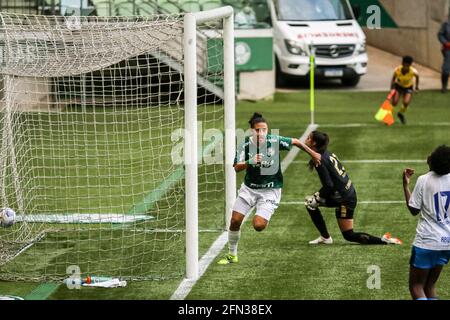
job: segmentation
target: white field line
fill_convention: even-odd
[[[321,128],[345,128],[362,127],[377,127],[381,125],[376,124],[358,123],[347,123],[345,124],[327,124],[321,125]]]
[[[119,230],[130,231],[130,232],[149,233],[185,233],[185,229],[167,229],[161,228],[153,229],[133,228],[119,228]],[[199,229],[199,233],[216,233],[220,232],[224,229]]]
[[[426,163],[426,160],[412,159],[371,159],[351,160],[343,160],[341,159],[340,161],[345,164],[346,163],[372,163],[376,164],[389,163]],[[291,163],[303,163],[307,165],[308,161],[294,161]]]
[[[396,204],[405,203],[405,201],[388,201],[390,200],[384,201],[373,201],[367,200],[369,201],[358,201],[358,204]],[[286,202],[281,202],[280,205],[297,205],[304,204],[304,201],[284,201]]]
[[[169,299],[172,300],[184,300],[187,295],[189,294],[193,287],[196,283],[203,275],[211,263],[215,260],[218,255],[222,250],[228,241],[228,232],[224,231],[215,241],[204,256],[200,259],[199,264],[199,277],[196,279],[185,279],[181,282],[179,286]],[[283,173],[286,170],[299,152],[299,148],[293,147],[284,158],[281,163],[281,169]],[[319,126],[315,125],[309,125],[306,130],[300,138],[300,140],[304,142],[310,133],[315,130]]]
[[[90,223],[94,224],[103,223],[116,223],[120,224],[125,223],[130,223],[138,221],[152,220],[156,219],[152,216],[146,215],[136,215],[116,214],[112,213],[100,214],[97,213],[93,214],[89,214],[75,213],[73,214],[27,214],[18,216],[16,220],[18,222],[40,223],[44,222],[45,223],[70,224],[79,223]]]
[[[343,128],[362,127],[383,127],[383,124],[369,123],[354,123],[338,124],[334,124],[330,123],[332,124],[321,124],[320,127],[323,128]],[[430,127],[437,126],[435,127],[442,126],[450,126],[450,122],[420,122],[416,123],[408,123],[407,126],[410,127]]]

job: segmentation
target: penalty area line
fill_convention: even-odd
[[[383,128],[384,126],[379,124],[371,123],[345,123],[341,124],[333,123],[329,123],[327,124],[321,124],[321,128],[349,128],[370,127],[379,127]],[[416,123],[410,123],[409,122],[408,127],[443,127],[450,126],[450,122],[418,122]]]
[[[395,200],[391,201],[390,200],[384,201],[373,201],[367,200],[369,201],[358,201],[358,204],[402,204],[406,202],[404,201],[399,201]],[[297,205],[304,204],[304,201],[284,201],[286,202],[281,202],[280,205]]]
[[[205,254],[199,261],[199,275],[197,279],[183,279],[179,286],[169,299],[171,300],[184,300],[197,282],[203,275],[209,266],[216,258],[226,245],[228,241],[228,234],[225,230],[215,241]],[[298,153],[299,153],[300,149],[293,147],[283,159],[281,163],[281,169],[283,173],[289,166],[294,160]],[[311,132],[317,129],[318,125],[310,124],[306,130],[303,134],[299,139],[304,143],[306,139]]]
[[[363,163],[361,164],[370,163],[376,164],[389,163],[426,163],[426,160],[412,159],[370,159],[350,160],[345,160],[341,159],[340,161],[345,164],[346,163]],[[292,162],[296,164],[301,163],[306,163],[307,165],[308,161],[294,161]]]

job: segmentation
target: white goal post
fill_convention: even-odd
[[[234,43],[234,32],[233,11],[232,7],[228,6],[208,11],[186,14],[184,22],[184,38],[185,60],[191,63],[185,63],[185,127],[190,138],[185,138],[186,198],[186,278],[191,279],[197,279],[199,273],[198,220],[198,157],[197,132],[197,73],[196,69],[197,61],[196,28],[198,23],[202,23],[210,20],[223,19],[224,85],[225,153],[225,207],[226,215],[225,219],[227,228],[231,217],[232,206],[236,197],[236,177],[233,165],[235,153],[235,96]]]

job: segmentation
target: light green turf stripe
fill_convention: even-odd
[[[145,214],[154,207],[155,203],[161,199],[166,193],[169,190],[184,177],[184,167],[180,166],[166,179],[154,190],[149,193],[144,199],[143,201],[135,205],[129,210],[128,214]]]
[[[27,295],[23,298],[26,300],[45,300],[58,289],[60,284],[56,283],[42,283],[34,289]]]

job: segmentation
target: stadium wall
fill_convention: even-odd
[[[449,11],[450,0],[435,0],[431,1],[427,0],[380,0],[380,2],[398,25],[398,29],[365,29],[368,44],[398,55],[412,55],[416,61],[438,71],[441,69],[442,61],[441,46],[437,38],[437,34],[443,21],[447,18],[448,9]]]

